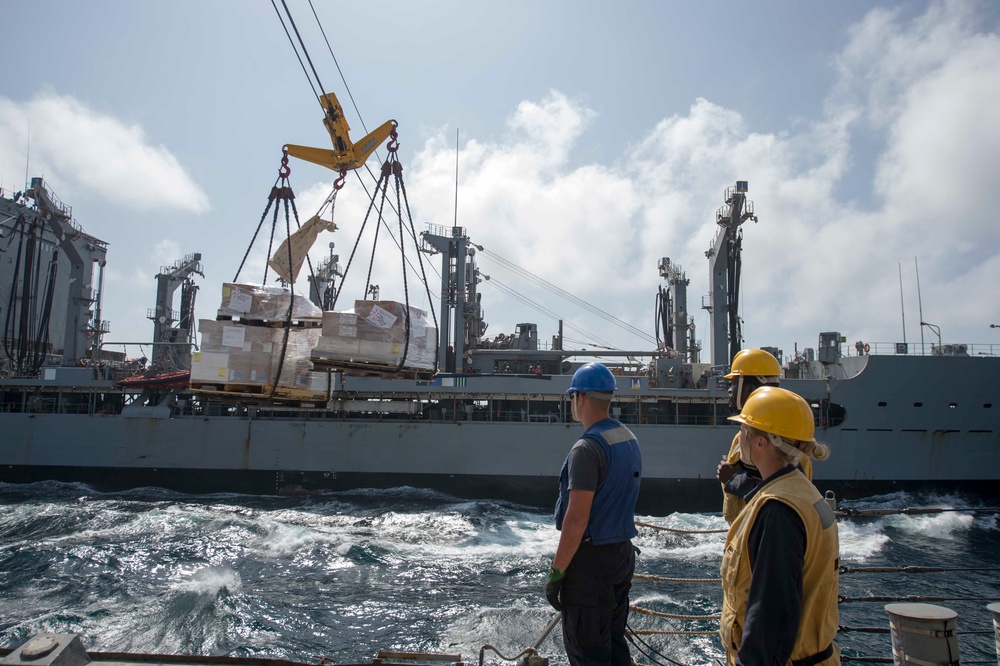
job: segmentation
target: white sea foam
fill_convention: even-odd
[[[903,532],[941,539],[953,539],[958,533],[966,531],[974,523],[974,517],[970,514],[954,512],[944,512],[946,513],[923,515],[892,515],[883,517],[878,521],[885,527],[891,527]]]
[[[240,576],[234,569],[228,567],[211,566],[198,569],[176,581],[169,587],[173,590],[180,592],[193,592],[198,594],[212,596],[217,595],[220,591],[225,590],[231,594],[236,594],[241,591],[242,583]]]
[[[840,520],[838,524],[838,534],[840,550],[840,557],[842,562],[862,563],[882,552],[883,548],[891,540],[882,530],[877,528],[877,524]]]

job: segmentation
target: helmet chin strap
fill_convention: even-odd
[[[765,433],[768,439],[773,446],[789,456],[796,458],[800,458],[805,456],[804,452],[784,441],[780,436],[770,433]]]

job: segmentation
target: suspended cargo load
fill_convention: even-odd
[[[323,311],[304,296],[297,293],[293,295],[289,289],[281,287],[227,282],[222,286],[222,304],[218,311],[218,318],[223,319],[236,319],[269,322],[286,322],[289,318],[289,305],[291,302],[291,321],[319,324]]]
[[[325,398],[329,379],[326,372],[313,371],[310,354],[320,338],[320,328],[287,328],[287,343],[285,339],[286,329],[257,325],[247,325],[227,321],[199,320],[199,330],[202,336],[201,350],[192,355],[191,385],[195,390],[231,393],[259,394],[268,393],[274,388],[277,395],[307,399]],[[283,345],[286,349],[283,358],[281,354]]]
[[[409,338],[407,342],[406,306],[400,302],[356,300],[353,311],[323,312],[323,333],[311,355],[315,367],[339,370],[348,375],[381,375],[397,373],[422,377],[433,375],[437,342],[437,328],[428,324],[426,311],[410,306],[409,311]]]

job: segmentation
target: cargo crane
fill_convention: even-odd
[[[729,367],[731,360],[741,348],[743,340],[740,319],[738,313],[741,264],[742,238],[741,225],[748,220],[757,221],[752,201],[747,200],[748,181],[739,181],[725,190],[725,204],[716,212],[716,221],[719,227],[711,248],[705,254],[709,260],[711,292],[703,303],[703,309],[709,310],[712,318],[711,337],[711,362],[714,367]]]
[[[0,268],[0,285],[9,304],[2,317],[4,349],[12,370],[21,375],[32,376],[46,362],[76,365],[95,355],[100,345],[100,337],[109,330],[108,323],[100,319],[100,287],[93,289],[94,265],[98,265],[102,281],[108,243],[87,234],[73,218],[72,208],[59,200],[40,177],[34,177],[22,197],[0,202],[6,221],[2,232],[8,239],[0,249],[7,257]],[[34,200],[34,206],[29,208],[28,200]],[[96,316],[91,310],[96,302]]]
[[[156,276],[157,284],[156,307],[147,311],[147,316],[154,324],[152,360],[151,370],[155,372],[170,372],[190,369],[191,359],[191,346],[194,342],[195,331],[193,326],[195,298],[198,288],[193,279],[193,275],[204,277],[200,253],[192,253],[170,266],[163,266]],[[179,313],[173,309],[174,297],[178,288],[182,289]]]
[[[687,315],[687,286],[691,283],[679,265],[664,256],[658,264],[659,275],[667,281],[667,289],[661,286],[657,294],[656,327],[658,342],[677,357],[691,363],[698,363],[700,347],[695,339],[695,329],[694,318]],[[661,327],[663,332],[661,340],[660,336]]]

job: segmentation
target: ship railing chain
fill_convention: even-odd
[[[653,582],[680,583],[696,583],[721,584],[721,578],[682,578],[664,577],[647,574],[634,574],[633,579],[642,580]]]
[[[700,530],[692,530],[666,527],[638,521],[634,524],[638,526],[645,527],[662,531],[666,531],[675,533],[690,534],[703,534],[724,533],[728,532],[728,528],[722,529]]]

